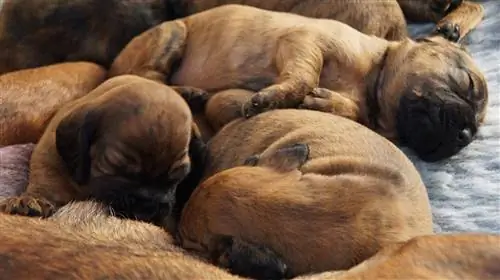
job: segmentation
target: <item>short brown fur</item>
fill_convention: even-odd
[[[86,96],[67,104],[53,117],[33,153],[30,164],[30,180],[26,191],[18,197],[10,198],[0,204],[0,209],[6,213],[47,217],[51,215],[55,210],[73,200],[82,200],[91,197],[112,205],[115,212],[120,215],[143,220],[153,219],[154,215],[168,216],[174,204],[176,187],[188,174],[192,167],[190,151],[196,138],[191,132],[193,125],[191,113],[187,104],[175,91],[164,85],[137,76],[123,75],[106,81]]]
[[[408,36],[405,17],[412,22],[433,22],[437,24],[434,33],[446,36],[450,30],[443,30],[458,25],[459,31],[458,37],[452,39],[458,40],[463,38],[474,28],[478,25],[484,15],[484,10],[480,4],[461,0],[376,0],[340,1],[306,0],[287,1],[273,0],[175,0],[171,2],[177,11],[178,16],[187,16],[216,7],[227,4],[236,4],[247,5],[267,10],[292,13],[314,18],[322,18],[338,20],[368,35],[373,35],[390,40],[402,40]]]
[[[83,96],[103,82],[106,76],[106,71],[96,64],[84,62],[77,62],[73,63],[64,63],[36,68],[22,70],[0,75],[0,146],[29,143],[36,143],[42,135],[47,124],[56,111],[67,103]]]
[[[158,227],[142,222],[115,218],[110,216],[106,207],[93,202],[79,202],[70,204],[61,209],[49,220],[44,220],[0,214],[1,241],[0,248],[0,274],[2,279],[146,279],[242,279],[231,275],[192,256],[174,245],[170,234]]]
[[[271,109],[299,107],[332,112],[357,121],[373,129],[387,138],[409,146],[425,159],[432,161],[448,157],[456,153],[471,142],[485,115],[488,91],[484,76],[465,49],[436,35],[416,42],[408,39],[398,42],[391,42],[361,33],[343,23],[331,20],[306,18],[298,15],[268,11],[248,6],[226,5],[199,13],[182,19],[161,24],[134,38],[117,57],[110,69],[109,75],[133,74],[156,80],[168,81],[174,85],[191,86],[213,92],[235,88],[250,90],[258,92],[242,106],[247,118]],[[447,115],[446,121],[434,115],[425,107],[437,107]],[[432,143],[422,139],[423,135],[432,135]],[[432,123],[417,123],[424,118],[430,118]],[[412,111],[424,112],[425,116],[415,115]]]
[[[424,279],[433,280],[437,279],[446,280],[466,279],[471,280],[496,279],[500,278],[500,270],[498,266],[500,262],[500,236],[494,234],[463,233],[459,234],[448,234],[421,236],[413,238],[408,241],[388,246],[371,258],[348,271],[333,272],[301,277],[296,280],[356,280],[389,279]]]
[[[427,192],[418,172],[413,165],[400,150],[388,141],[365,127],[344,118],[320,112],[305,110],[286,109],[267,112],[249,119],[238,119],[228,124],[209,141],[209,155],[203,181],[191,196],[183,211],[179,227],[180,239],[184,247],[210,255],[214,249],[212,242],[218,235],[236,237],[252,244],[260,244],[274,250],[288,266],[291,276],[331,270],[347,269],[365,260],[390,243],[405,241],[415,236],[432,233],[432,220]],[[257,166],[243,166],[248,159]]]

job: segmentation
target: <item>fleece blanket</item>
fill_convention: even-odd
[[[476,140],[458,154],[447,160],[435,163],[426,163],[419,160],[408,149],[403,149],[420,171],[428,190],[434,217],[435,231],[440,232],[481,232],[500,233],[500,30],[500,0],[484,0],[479,2],[485,7],[485,16],[483,22],[465,38],[464,43],[485,75],[488,83],[489,93],[489,105],[485,124],[480,129]],[[412,37],[428,33],[433,28],[433,24],[410,24],[409,29]]]

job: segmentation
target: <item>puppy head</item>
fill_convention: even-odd
[[[414,42],[409,40],[402,43],[397,52],[388,55],[389,66],[383,71],[382,94],[388,97],[386,102],[393,102],[390,106],[395,108],[396,128],[400,143],[414,150],[421,159],[428,161],[437,161],[454,155],[471,142],[474,138],[485,116],[488,97],[488,91],[485,78],[475,65],[470,55],[458,45],[438,37],[433,37]]]
[[[169,214],[175,200],[176,186],[190,173],[191,165],[188,150],[191,138],[191,128],[192,118],[187,103],[175,92],[166,86],[137,77],[134,82],[115,87],[71,112],[61,121],[56,130],[56,146],[59,154],[66,165],[71,176],[76,183],[81,186],[83,194],[110,205],[117,215],[142,220],[149,220]]]
[[[242,165],[225,170],[210,177],[198,186],[191,196],[183,210],[179,225],[177,238],[179,243],[186,249],[203,253],[212,250],[211,246],[214,236],[209,234],[210,232],[230,235],[235,234],[238,230],[235,226],[244,220],[246,224],[253,224],[253,220],[248,220],[248,213],[254,212],[255,205],[248,202],[253,192],[271,186],[277,189],[288,188],[297,183],[302,175],[298,169],[307,161],[309,154],[309,147],[304,144],[294,144],[258,155],[250,156]],[[212,228],[207,229],[208,225]]]

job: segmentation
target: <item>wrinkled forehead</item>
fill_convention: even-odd
[[[432,64],[436,64],[432,61],[440,60],[439,61],[446,65],[459,68],[475,68],[475,64],[471,56],[465,47],[460,45],[443,39],[442,41],[438,39],[432,37],[430,38],[423,38],[418,40],[418,45],[413,51],[411,55],[418,58],[425,59],[429,60]]]

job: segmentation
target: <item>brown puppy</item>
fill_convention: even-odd
[[[433,280],[437,279],[448,280],[465,279],[469,280],[500,279],[500,272],[498,265],[500,261],[500,236],[492,234],[480,234],[466,233],[462,234],[431,235],[416,237],[408,241],[388,246],[366,261],[346,272],[330,272],[297,278],[297,280],[335,280],[390,279],[426,279]]]
[[[65,61],[90,61],[108,67],[116,55],[131,38],[145,30],[171,17],[168,7],[163,0],[45,0],[24,1],[6,0],[0,6],[0,61],[0,73],[52,64]]]
[[[212,257],[214,262],[242,275],[252,275],[253,271],[246,269],[244,258],[251,260],[257,257],[249,253],[261,244],[274,251],[290,267],[287,276],[332,270],[347,269],[370,257],[383,247],[394,242],[405,241],[415,236],[432,233],[432,220],[426,189],[415,167],[399,149],[388,141],[367,128],[348,119],[320,112],[305,110],[287,109],[267,112],[249,119],[238,119],[228,124],[213,137],[209,144],[205,181],[194,191],[183,210],[178,232],[182,246]]]
[[[49,220],[43,220],[0,214],[0,234],[2,241],[0,245],[0,279],[170,279],[174,280],[189,279],[241,279],[191,256],[181,249],[173,245],[171,236],[160,228],[146,223],[110,217],[106,208],[96,203],[88,202],[80,202],[65,206]]]
[[[137,36],[127,45],[114,62],[109,72],[110,76],[130,73],[156,80],[166,81],[170,84],[191,86],[213,92],[234,88],[258,91],[244,106],[244,114],[249,117],[271,109],[296,107],[301,104],[305,108],[332,112],[358,121],[390,139],[413,148],[422,159],[433,161],[448,157],[456,153],[471,142],[485,115],[488,91],[485,78],[468,53],[457,45],[437,36],[417,41],[407,39],[400,42],[391,42],[361,33],[345,24],[332,20],[307,18],[298,15],[268,11],[248,6],[226,5],[179,20],[163,23]],[[303,100],[309,94],[309,100]]]
[[[480,4],[459,0],[381,0],[335,1],[313,0],[291,1],[268,0],[170,0],[171,6],[175,9],[177,17],[186,16],[226,4],[237,4],[253,6],[258,8],[275,11],[288,12],[314,18],[324,18],[337,20],[347,24],[368,35],[373,35],[391,40],[402,40],[408,36],[405,16],[411,21],[424,22],[433,22],[437,23],[434,33],[439,34],[453,41],[457,41],[462,38],[479,23],[484,15],[484,10]]]
[[[175,91],[164,85],[136,76],[125,75],[108,80],[87,95],[62,107],[52,119],[33,153],[30,165],[30,180],[26,191],[18,197],[12,197],[0,204],[0,210],[6,213],[48,217],[59,207],[73,200],[82,200],[90,197],[111,205],[116,215],[150,221],[168,216],[175,200],[174,194],[178,185],[198,163],[193,160],[193,153],[202,153],[203,146],[199,139],[192,132],[192,118],[188,105]]]
[[[83,96],[88,93],[104,81],[106,74],[105,70],[96,64],[83,62],[57,64],[43,67],[22,70],[6,74],[0,76],[0,147],[15,144],[36,143],[42,135],[47,124],[56,111],[67,103]]]

